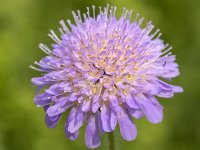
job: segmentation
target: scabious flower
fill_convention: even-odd
[[[164,43],[160,38],[159,29],[151,33],[154,26],[149,21],[143,29],[141,26],[143,19],[137,14],[135,19],[132,23],[130,20],[132,12],[123,8],[122,16],[118,19],[115,17],[116,7],[107,7],[99,9],[100,13],[96,16],[95,9],[93,5],[91,14],[87,7],[87,13],[82,16],[80,11],[72,13],[75,20],[75,24],[73,24],[67,19],[68,26],[61,20],[61,36],[59,39],[52,30],[49,35],[55,42],[50,50],[45,44],[40,44],[40,48],[49,55],[38,62],[34,62],[40,67],[31,67],[37,70],[43,72],[41,77],[32,78],[32,83],[38,87],[34,101],[38,107],[43,107],[46,114],[46,123],[48,127],[54,128],[60,119],[62,114],[68,110],[69,112],[65,125],[65,131],[66,135],[69,139],[74,140],[78,137],[80,128],[86,122],[85,137],[85,142],[88,148],[97,148],[100,144],[100,136],[105,132],[113,132],[118,122],[121,135],[125,140],[130,141],[136,138],[137,130],[132,118],[138,119],[144,116],[153,124],[158,123],[163,120],[163,108],[155,97],[171,98],[174,93],[178,93],[183,91],[181,87],[168,84],[160,79],[170,79],[179,75],[178,66],[175,62],[175,56],[170,53],[171,47]],[[38,92],[43,88],[43,92]]]

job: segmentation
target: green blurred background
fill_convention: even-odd
[[[38,49],[38,43],[43,42],[49,45],[53,42],[47,36],[50,29],[57,30],[59,26],[58,22],[62,19],[72,19],[71,11],[79,9],[83,12],[86,11],[85,7],[94,4],[97,6],[108,3],[118,6],[118,17],[123,6],[138,12],[148,20],[152,20],[156,27],[161,29],[163,39],[174,47],[173,53],[177,55],[177,61],[180,65],[181,76],[173,80],[174,84],[181,85],[184,89],[184,93],[175,95],[175,97],[169,100],[164,99],[160,99],[163,106],[165,107],[164,112],[164,119],[162,123],[155,125],[150,124],[145,119],[135,120],[138,130],[138,136],[136,140],[131,142],[124,142],[116,130],[117,140],[117,149],[126,150],[195,150],[200,149],[200,91],[199,93],[200,73],[200,0],[104,0],[41,0],[0,0],[0,150],[70,150],[87,149],[84,144],[84,126],[77,141],[70,141],[65,137],[64,130],[65,114],[55,129],[51,129],[47,128],[44,122],[44,113],[42,109],[38,109],[34,104],[33,100],[35,87],[32,86],[30,79],[35,76],[39,76],[39,72],[29,69],[29,65],[46,55]],[[102,145],[99,149],[106,149],[108,145],[106,133],[102,138]]]

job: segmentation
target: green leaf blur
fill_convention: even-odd
[[[13,0],[0,0],[0,150],[87,150],[84,141],[84,126],[81,130],[80,137],[75,141],[71,141],[66,138],[64,132],[64,124],[67,114],[64,115],[56,128],[52,129],[47,128],[44,121],[44,113],[42,108],[37,108],[33,102],[35,87],[32,86],[30,79],[35,76],[39,76],[39,73],[29,68],[29,65],[45,56],[43,52],[39,50],[38,45],[41,42],[51,45],[53,42],[47,35],[50,29],[56,30],[60,27],[58,22],[62,19],[72,19],[71,11],[79,9],[83,12],[87,9],[84,7],[93,5],[102,6],[109,4],[118,6],[117,14],[119,17],[123,6],[138,12],[145,17],[145,21],[152,20],[156,28],[160,28],[163,34],[162,38],[173,46],[172,52],[177,55],[177,62],[179,63],[181,75],[172,82],[184,87],[184,93],[176,94],[171,100],[159,99],[164,108],[164,119],[162,123],[155,125],[148,123],[146,119],[134,120],[138,129],[138,136],[136,140],[131,142],[123,141],[117,130],[115,131],[118,150],[195,150],[200,149],[200,94],[199,90],[200,76],[200,1],[198,0],[103,0]],[[102,144],[99,150],[107,149],[108,145],[106,133],[102,138]]]

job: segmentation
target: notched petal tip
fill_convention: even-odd
[[[61,115],[59,115],[51,117],[46,114],[45,119],[46,124],[48,128],[55,128],[59,121],[61,117]]]
[[[73,141],[77,139],[79,135],[79,130],[75,131],[77,132],[71,133],[67,131],[65,131],[67,138]]]

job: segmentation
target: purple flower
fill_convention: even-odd
[[[178,66],[175,62],[175,56],[170,53],[171,48],[160,39],[159,29],[152,33],[153,25],[149,21],[144,28],[140,28],[143,18],[139,18],[138,14],[133,22],[130,21],[132,12],[124,9],[122,15],[118,20],[115,16],[116,7],[110,7],[100,8],[100,13],[95,17],[95,8],[93,5],[92,15],[87,7],[87,13],[81,17],[80,11],[72,12],[76,23],[72,24],[68,19],[67,26],[62,20],[60,23],[62,27],[60,30],[61,36],[59,39],[52,30],[49,36],[56,42],[50,50],[45,44],[40,44],[40,48],[49,55],[34,63],[40,67],[31,67],[42,72],[41,77],[32,78],[32,83],[38,87],[35,98],[35,102],[38,107],[43,107],[46,114],[46,123],[48,127],[54,128],[60,119],[63,112],[70,110],[65,125],[65,131],[66,135],[69,139],[74,140],[78,137],[80,128],[86,123],[85,140],[87,147],[92,148],[97,148],[100,144],[100,136],[105,132],[113,132],[118,122],[121,134],[124,139],[128,141],[134,140],[137,135],[137,130],[132,118],[139,119],[144,116],[152,123],[159,123],[163,118],[163,108],[155,97],[161,97],[168,98],[173,97],[174,93],[178,93],[184,91],[181,87],[168,84],[160,79],[170,79],[179,75]],[[44,88],[43,92],[39,91]]]

